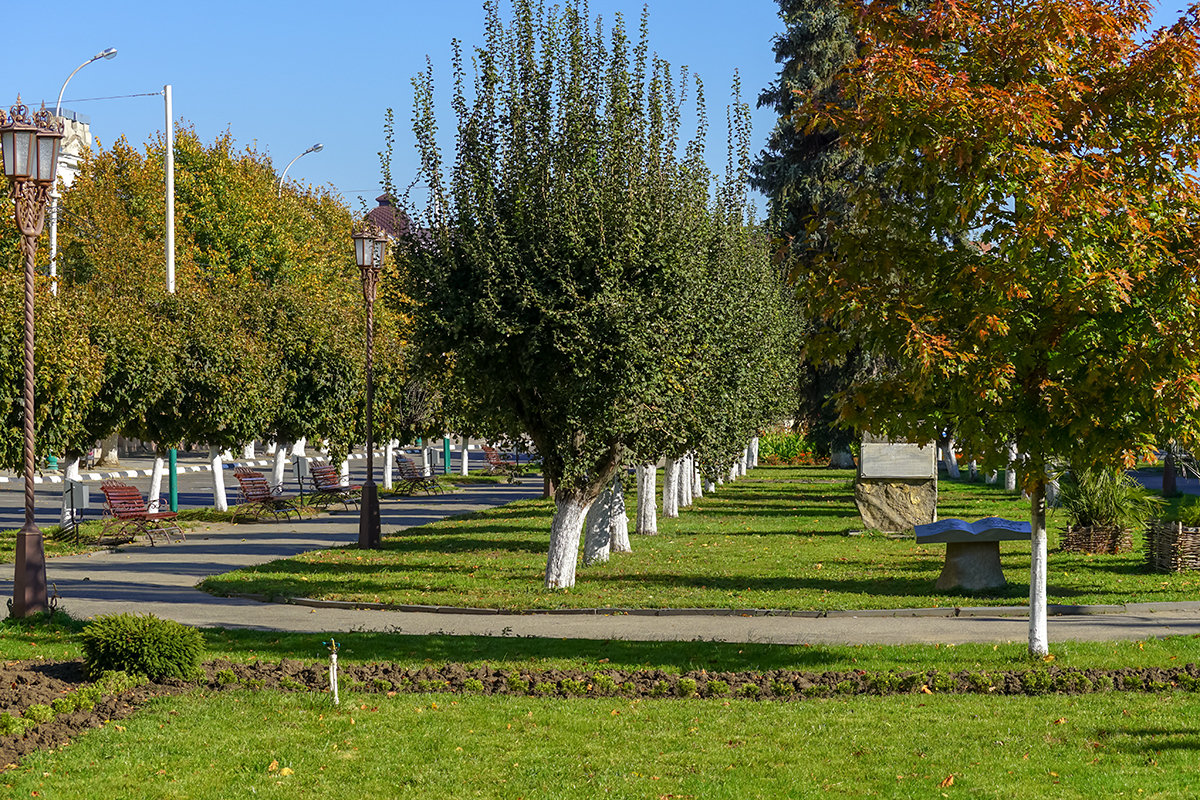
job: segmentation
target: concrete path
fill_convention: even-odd
[[[368,630],[404,633],[644,640],[705,640],[799,644],[1027,642],[1027,620],[1014,609],[972,609],[953,617],[947,609],[832,614],[826,617],[751,616],[723,613],[646,615],[457,613],[433,611],[392,611],[269,603],[214,597],[193,588],[204,577],[322,547],[350,543],[357,539],[357,512],[339,512],[299,523],[206,526],[189,534],[187,541],[152,547],[122,547],[120,551],[50,559],[47,573],[64,609],[80,619],[105,613],[150,612],[192,625],[314,632]],[[1137,639],[1185,634],[1200,634],[1200,603],[1128,605],[1123,613],[1078,613],[1050,618],[1049,629],[1052,641]],[[384,532],[419,525],[454,514],[540,495],[541,481],[527,480],[521,485],[487,485],[467,487],[452,495],[384,500],[382,510]],[[11,598],[11,566],[4,571],[0,593]]]

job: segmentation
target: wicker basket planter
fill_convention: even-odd
[[[1132,551],[1131,530],[1112,526],[1091,526],[1083,527],[1069,526],[1062,535],[1060,545],[1062,551],[1071,552],[1101,554],[1117,554]]]
[[[1151,521],[1147,531],[1147,564],[1151,569],[1162,572],[1176,572],[1188,570],[1200,570],[1200,528],[1185,527],[1178,521],[1156,520]]]

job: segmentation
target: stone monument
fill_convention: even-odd
[[[916,525],[934,522],[937,518],[937,488],[936,447],[886,439],[865,434],[861,445],[858,476],[855,485],[855,500],[864,524],[869,528],[887,532],[900,532],[913,529]]]

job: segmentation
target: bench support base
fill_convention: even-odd
[[[1001,568],[999,541],[984,542],[950,542],[946,544],[946,553],[944,567],[935,585],[937,590],[960,589],[976,591],[1004,588],[1007,584]]]

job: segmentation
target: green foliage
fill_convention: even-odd
[[[0,736],[20,736],[25,730],[27,722],[23,717],[13,715],[7,712],[0,712]]]
[[[80,635],[86,672],[93,677],[100,677],[107,671],[122,671],[154,680],[169,678],[189,679],[197,673],[204,638],[197,631],[172,620],[165,620],[152,615],[115,614],[97,617],[86,626]],[[105,676],[106,685],[119,684],[120,678]]]
[[[76,710],[77,706],[76,697],[72,694],[57,698],[51,702],[50,707],[55,714],[63,714],[70,713]]]
[[[471,693],[481,693],[485,690],[482,681],[477,678],[469,678],[463,681],[463,691]]]
[[[511,674],[506,679],[506,686],[510,692],[518,694],[526,694],[529,690],[529,681],[516,674]]]
[[[696,679],[683,677],[678,680],[676,686],[676,694],[681,697],[691,697],[696,696],[698,692]]]
[[[372,686],[375,691],[386,693],[392,691],[394,687],[392,682],[385,679],[377,678],[372,680]]]
[[[232,669],[225,668],[217,671],[214,677],[217,684],[221,686],[227,686],[236,683],[237,679],[236,675]]]
[[[55,711],[49,705],[41,704],[32,704],[27,707],[23,713],[24,718],[33,724],[37,724],[47,722],[53,719],[55,715]]]
[[[617,693],[617,686],[614,680],[610,675],[603,673],[598,673],[593,676],[592,681],[593,692],[598,695],[603,696],[610,696]]]
[[[563,693],[568,696],[583,696],[587,694],[587,685],[584,681],[576,679],[571,679],[567,678],[560,681],[560,687]]]
[[[1071,471],[1059,480],[1060,489],[1059,504],[1071,524],[1078,527],[1102,526],[1141,530],[1152,517],[1159,515],[1164,505],[1162,498],[1149,494],[1143,486],[1119,467],[1087,467]]]
[[[723,696],[727,694],[729,690],[729,684],[725,681],[717,679],[713,679],[708,681],[706,685],[706,696],[709,697]]]

